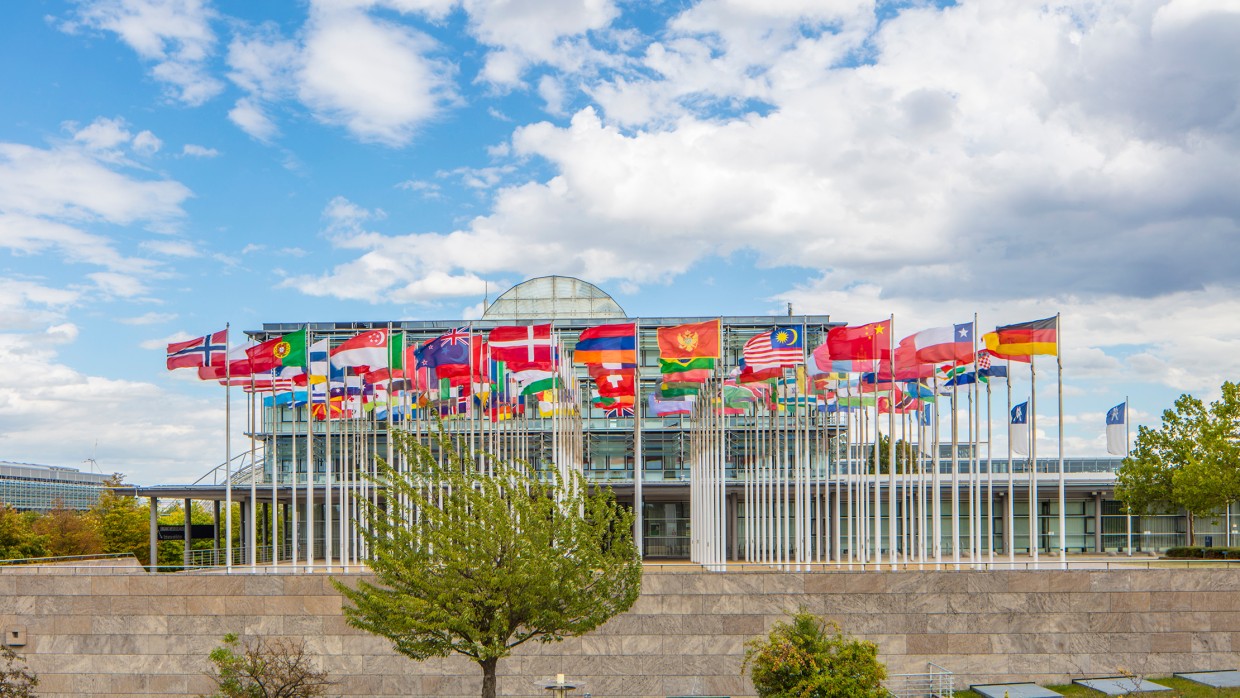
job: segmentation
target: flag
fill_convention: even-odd
[[[416,363],[417,368],[427,368],[438,369],[443,366],[468,367],[470,361],[471,339],[468,328],[456,328],[440,336],[427,341],[415,351]]]
[[[669,359],[659,358],[660,372],[663,374],[677,373],[694,370],[707,370],[712,371],[715,367],[715,358]]]
[[[224,380],[228,378],[236,378],[247,377],[247,382],[250,375],[271,371],[273,367],[272,363],[266,360],[256,361],[249,358],[246,353],[247,348],[242,346],[229,350],[225,358],[218,359],[214,365],[197,366],[198,377],[202,380]]]
[[[973,323],[964,323],[951,326],[928,329],[912,335],[916,361],[920,363],[970,362],[974,360]]]
[[[573,352],[573,361],[577,364],[637,364],[636,337],[636,323],[622,323],[591,327],[581,331]]]
[[[920,415],[919,424],[920,428],[919,441],[919,446],[923,452],[932,451],[935,431],[935,426],[932,416],[932,405],[923,403]]]
[[[1110,455],[1128,456],[1126,421],[1126,412],[1127,402],[1115,406],[1108,411],[1106,417],[1106,428],[1107,450]]]
[[[657,329],[657,338],[661,359],[685,359],[709,357],[720,358],[721,320],[716,319],[708,321]]]
[[[834,327],[827,331],[826,353],[832,361],[841,360],[888,360],[891,356],[891,320],[887,320],[854,327],[848,326]]]
[[[275,367],[303,367],[307,366],[306,349],[306,327],[301,330],[268,340],[248,349],[246,353],[251,360],[272,362]]]
[[[490,331],[487,338],[492,358],[498,360],[544,364],[547,368],[551,367],[553,356],[553,340],[550,324],[518,326],[498,326]]]
[[[589,368],[589,374],[596,384],[599,394],[606,397],[631,396],[635,394],[635,386],[636,368],[612,368],[599,364],[592,364]]]
[[[166,362],[168,371],[180,368],[195,368],[205,366],[218,366],[223,365],[228,351],[227,344],[228,330],[223,330],[191,340],[167,344],[167,351]]]
[[[349,339],[329,352],[330,362],[336,368],[353,367],[359,368],[364,372],[372,367],[377,368],[386,366],[389,360],[388,343],[388,333],[386,329],[363,332]]]
[[[1029,456],[1028,401],[1016,405],[1012,408],[1009,429],[1009,441],[1014,454]]]
[[[807,366],[811,375],[821,375],[835,373],[874,372],[876,362],[872,360],[833,360],[830,354],[828,344],[824,343],[814,350],[809,357]]]
[[[679,399],[659,399],[653,392],[648,399],[648,414],[655,417],[661,417],[691,414],[696,397],[692,395]]]
[[[795,366],[803,363],[803,327],[777,327],[772,330],[758,334],[748,340],[744,346],[742,356],[744,365],[756,369],[770,367]]]
[[[1040,320],[997,327],[994,332],[986,333],[982,338],[990,354],[996,358],[1029,362],[1034,355],[1057,355],[1057,340],[1058,316]]]

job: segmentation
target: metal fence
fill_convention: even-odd
[[[937,698],[954,696],[954,674],[949,670],[936,664],[927,662],[927,673],[889,675],[885,686],[891,698]]]

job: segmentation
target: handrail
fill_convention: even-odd
[[[131,553],[101,553],[93,554],[28,558],[0,559],[0,565],[43,564],[80,561],[120,559],[125,558],[137,558]]]

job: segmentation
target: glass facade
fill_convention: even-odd
[[[81,472],[77,469],[6,462],[0,462],[0,504],[8,508],[20,511],[48,511],[58,506],[78,510],[87,510],[98,501],[109,475]]]

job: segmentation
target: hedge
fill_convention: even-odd
[[[1240,548],[1234,547],[1211,547],[1194,546],[1190,547],[1179,547],[1169,548],[1164,554],[1164,558],[1179,559],[1240,559]]]

